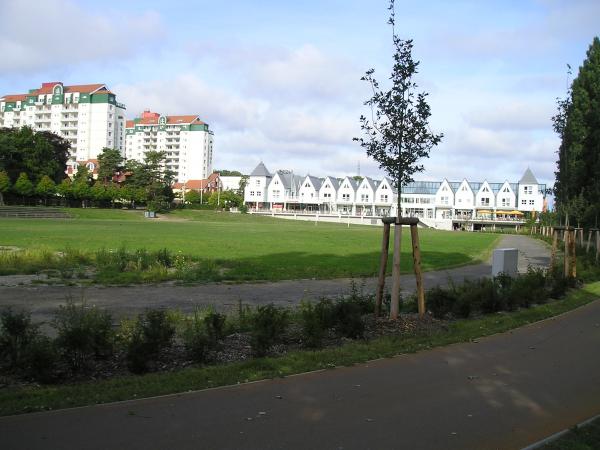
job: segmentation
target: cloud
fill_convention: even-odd
[[[119,95],[119,100],[127,105],[129,117],[137,116],[143,110],[150,109],[163,114],[199,114],[201,118],[211,125],[215,125],[222,130],[237,130],[254,127],[256,122],[260,121],[267,104],[263,101],[253,98],[243,98],[228,90],[215,88],[194,74],[190,73],[185,73],[170,79],[146,81],[138,83],[116,85],[114,89]]]
[[[554,105],[550,104],[520,101],[504,102],[500,101],[494,104],[488,104],[484,107],[479,107],[466,113],[465,120],[471,125],[478,128],[483,128],[493,130],[525,130],[548,129],[552,126],[551,118],[555,111]]]
[[[112,61],[130,56],[142,45],[156,44],[165,32],[160,17],[156,12],[140,10],[136,15],[126,15],[119,11],[111,11],[106,8],[88,12],[69,0],[47,0],[36,2],[34,6],[29,2],[18,0],[3,0],[0,5],[0,70],[5,74],[11,72],[37,71],[68,64],[69,65],[90,61]]]

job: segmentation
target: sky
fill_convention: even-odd
[[[370,87],[360,79],[370,67],[384,89],[387,85],[393,61],[392,29],[387,23],[387,2],[378,0],[329,0],[293,2],[269,0],[242,1],[68,0],[0,0],[0,95],[22,93],[52,80],[72,84],[105,83],[126,106],[129,120],[148,108],[162,114],[198,114],[215,133],[213,168],[249,172],[262,160],[270,170],[289,169],[299,174],[345,176],[359,174],[379,178],[385,174],[352,138],[361,136],[359,115],[371,113],[363,104],[370,94]],[[599,34],[600,3],[596,0],[434,1],[396,1],[396,31],[400,38],[414,40],[413,57],[421,63],[416,81],[431,106],[430,128],[445,137],[423,162],[426,170],[414,177],[421,180],[517,181],[529,166],[541,183],[553,184],[558,140],[551,127],[557,98],[565,96],[570,81],[576,75],[594,35]],[[567,63],[573,67],[573,76],[567,74]]]

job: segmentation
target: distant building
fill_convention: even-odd
[[[0,127],[16,127],[29,126],[35,131],[49,131],[61,136],[71,143],[70,165],[75,161],[85,161],[93,159],[106,147],[124,152],[125,106],[116,101],[116,95],[103,84],[65,85],[61,82],[42,83],[40,88],[31,89],[25,94],[6,95],[0,98]]]
[[[189,180],[202,180],[208,178],[212,171],[213,147],[213,132],[209,129],[209,125],[205,123],[196,115],[166,116],[145,110],[140,117],[132,120],[128,120],[126,124],[125,153],[126,158],[144,161],[146,152],[151,151],[166,151],[166,167],[175,173],[175,181],[183,183]]]
[[[291,171],[278,171],[271,174],[262,161],[250,175],[244,193],[244,200],[250,210],[258,211],[314,213],[379,217],[396,215],[398,193],[389,178],[377,180],[365,177],[358,181],[351,177],[338,178],[330,176],[322,177],[294,175]],[[461,221],[498,221],[523,218],[524,214],[530,212],[542,212],[546,209],[545,194],[546,186],[538,182],[529,167],[518,183],[503,182],[499,183],[463,181],[415,181],[403,187],[401,200],[402,216],[421,218],[432,226],[449,228]]]

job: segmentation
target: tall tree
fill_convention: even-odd
[[[123,169],[123,164],[124,160],[119,150],[105,147],[98,156],[98,179],[102,181],[105,184],[112,180],[114,176],[120,173]]]
[[[397,191],[397,215],[394,236],[393,284],[390,317],[394,319],[398,318],[400,281],[400,248],[402,227],[400,217],[402,213],[401,204],[402,187],[413,180],[413,174],[425,170],[420,160],[429,156],[430,150],[441,141],[443,135],[431,133],[427,122],[431,114],[426,98],[428,93],[418,92],[415,77],[418,71],[419,62],[412,58],[413,40],[403,40],[395,32],[395,1],[391,0],[389,6],[390,16],[388,23],[392,28],[392,40],[395,51],[393,56],[394,62],[390,78],[391,86],[384,90],[374,76],[374,69],[368,70],[362,80],[369,83],[373,95],[363,103],[370,108],[370,119],[361,114],[360,121],[363,137],[355,138],[366,151],[367,155],[376,160],[393,181]],[[387,243],[383,257],[387,262]]]
[[[565,99],[559,99],[557,103],[558,109],[557,113],[553,118],[554,128],[562,141],[558,151],[555,190],[557,206],[565,215],[577,214],[585,225],[593,225],[600,214],[600,146],[600,39],[595,37],[587,52],[587,56],[579,70],[578,75],[573,81]]]

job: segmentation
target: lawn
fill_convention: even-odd
[[[373,276],[377,273],[382,229],[369,226],[303,222],[248,215],[221,213],[209,211],[178,211],[160,219],[145,219],[142,213],[116,210],[73,209],[68,211],[74,218],[66,220],[48,219],[0,219],[0,246],[14,246],[27,249],[40,249],[54,251],[77,250],[85,252],[123,248],[132,251],[143,249],[154,251],[165,248],[174,253],[179,253],[217,268],[223,279],[239,280],[274,280],[304,278],[324,278]],[[484,258],[489,252],[499,237],[491,234],[450,232],[421,229],[420,234],[423,270],[433,270],[469,264]],[[401,267],[404,272],[412,270],[412,259],[410,255],[410,236],[407,228],[403,234]]]

